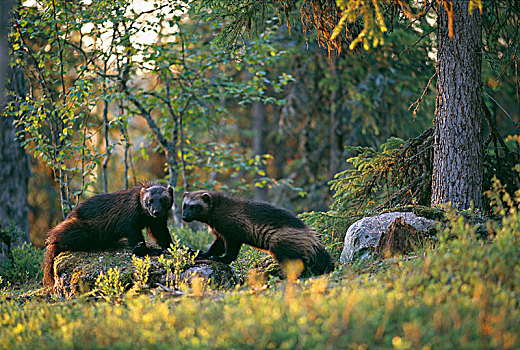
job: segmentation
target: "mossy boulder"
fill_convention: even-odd
[[[446,212],[439,208],[434,208],[426,206],[416,205],[407,205],[399,207],[391,208],[382,211],[377,214],[382,214],[392,212],[413,212],[416,216],[438,221],[444,221],[446,218]]]
[[[55,289],[67,294],[82,294],[93,290],[97,279],[101,272],[105,273],[111,268],[118,268],[121,284],[127,289],[131,288],[134,284],[134,275],[135,267],[132,261],[132,252],[128,249],[112,249],[114,250],[87,252],[65,252],[58,255],[55,259],[55,275],[56,282]],[[185,282],[189,284],[194,275],[200,277],[206,281],[210,281],[209,285],[215,288],[231,288],[237,284],[238,279],[229,265],[210,261],[197,262],[189,266],[181,273],[181,283]],[[165,285],[167,270],[159,261],[159,257],[154,256],[150,258],[150,267],[148,271],[148,287],[155,288],[158,284]]]
[[[193,265],[188,267],[181,273],[180,277],[182,281],[190,285],[192,280],[195,277],[201,278],[203,282],[216,289],[226,289],[233,288],[239,281],[239,280],[235,273],[229,265],[213,261],[206,260],[202,261],[198,261]]]

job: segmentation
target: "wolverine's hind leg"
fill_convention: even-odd
[[[90,250],[97,245],[98,239],[89,230],[88,225],[82,225],[75,220],[74,217],[63,222],[58,225],[48,233],[46,241],[46,249],[43,262],[43,268],[44,272],[43,281],[43,285],[50,286],[54,285],[54,258],[60,253],[66,251],[83,251]]]
[[[299,250],[293,245],[289,242],[279,242],[271,247],[270,251],[274,257],[282,266],[286,265],[289,261],[295,261],[299,260],[306,265],[307,263],[307,257],[305,256],[305,252]]]
[[[60,252],[57,252],[55,244],[48,244],[44,255],[43,264],[43,285],[50,287],[54,285],[54,257]]]

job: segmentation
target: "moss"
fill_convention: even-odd
[[[213,261],[203,261],[195,264],[187,268],[181,275],[181,279],[191,285],[192,276],[197,276],[214,289],[229,289],[234,287],[239,283],[238,278],[229,265]]]
[[[133,276],[135,268],[132,259],[132,252],[127,249],[114,249],[109,251],[87,252],[67,252],[59,254],[55,260],[55,269],[56,273],[59,278],[58,293],[67,296],[77,296],[88,292],[94,289],[96,280],[102,271],[105,273],[111,268],[117,268],[119,271],[119,279],[127,291],[134,285]],[[182,278],[187,280],[191,279],[191,273],[199,274],[205,267],[209,270],[205,272],[208,276],[200,276],[207,280],[211,279],[211,286],[218,288],[232,288],[237,283],[237,279],[232,269],[227,265],[217,263],[208,261],[203,263],[198,263],[192,266],[188,266]],[[148,285],[153,288],[158,284],[166,285],[166,270],[162,263],[159,262],[159,256],[150,257],[150,263]]]
[[[396,207],[385,209],[379,213],[398,212],[411,212],[418,216],[433,220],[441,221],[445,218],[446,214],[443,210],[436,208],[432,208],[427,206],[415,205],[407,205],[403,206]]]

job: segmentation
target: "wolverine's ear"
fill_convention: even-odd
[[[140,191],[141,196],[143,196],[146,190],[145,186],[144,188],[143,186]]]
[[[188,192],[184,192],[183,194],[183,198],[185,198],[188,194]]]
[[[211,195],[210,194],[206,192],[207,193],[203,193],[202,196],[202,198],[204,202],[209,203],[211,199]]]
[[[170,198],[172,198],[173,200],[174,196],[174,191],[173,189],[169,184],[167,189],[170,196]]]

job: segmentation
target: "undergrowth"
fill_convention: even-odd
[[[220,348],[311,349],[337,348],[352,349],[458,349],[491,348],[514,349],[520,346],[520,270],[517,265],[520,254],[520,198],[515,202],[508,198],[495,202],[503,214],[503,222],[487,223],[489,238],[478,238],[475,227],[460,216],[450,213],[448,224],[439,237],[439,242],[435,249],[426,249],[421,255],[413,257],[398,257],[383,261],[374,260],[364,266],[346,265],[331,275],[303,280],[287,279],[270,285],[268,289],[260,288],[251,281],[243,287],[226,292],[206,290],[187,294],[180,299],[157,296],[122,297],[121,303],[90,302],[82,296],[73,302],[48,303],[28,300],[6,299],[1,292],[0,316],[0,349],[40,348],[171,348],[194,349]]]
[[[0,278],[6,285],[0,289],[0,349],[113,348],[220,349],[224,348],[301,349],[462,349],[488,348],[513,349],[520,348],[520,270],[517,265],[520,254],[520,190],[513,195],[495,180],[492,190],[487,193],[496,215],[502,220],[485,222],[486,235],[481,234],[483,226],[466,213],[446,212],[445,228],[437,234],[438,242],[434,245],[426,245],[411,255],[382,260],[375,257],[365,261],[342,265],[331,274],[318,277],[297,279],[288,272],[287,278],[267,278],[251,271],[266,258],[265,253],[244,246],[232,267],[244,284],[228,291],[197,287],[198,283],[182,288],[182,294],[138,293],[127,291],[121,284],[117,269],[109,270],[96,281],[97,297],[85,295],[69,300],[56,298],[39,300],[37,294],[13,296],[4,273]],[[338,210],[325,213],[306,213],[300,217],[316,230],[320,239],[338,262],[346,229],[358,217],[347,217]],[[214,238],[209,232],[175,229],[171,256],[163,257],[162,262],[171,273],[168,287],[177,287],[177,274],[193,261],[178,259],[189,255],[182,242],[195,249],[206,249]],[[134,286],[146,291],[150,261],[134,258]],[[12,274],[33,275],[31,262],[37,259],[31,251],[17,262],[24,266],[11,270]]]
[[[39,248],[32,246],[31,244],[25,243],[15,245],[14,242],[19,242],[22,233],[18,232],[14,225],[11,225],[7,228],[0,228],[1,242],[7,246],[7,255],[5,259],[0,262],[0,288],[8,283],[12,284],[17,283],[27,283],[31,281],[41,280],[43,273],[41,268],[41,264],[43,257],[43,251]]]

